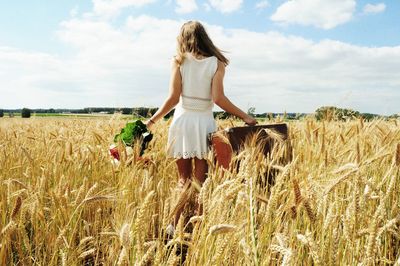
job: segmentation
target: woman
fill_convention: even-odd
[[[255,119],[244,112],[232,103],[224,94],[223,81],[225,69],[229,62],[219,49],[212,42],[202,24],[196,21],[190,21],[183,24],[177,40],[177,54],[172,63],[172,72],[169,89],[169,95],[157,112],[145,123],[149,129],[176,106],[168,134],[167,156],[176,159],[177,166],[179,173],[179,182],[182,187],[193,176],[201,185],[204,181],[208,170],[207,157],[209,149],[207,142],[208,134],[214,132],[217,128],[212,109],[214,103],[227,112],[240,118],[248,125],[253,125],[257,123]],[[174,219],[174,224],[178,222],[182,210],[178,210]],[[173,234],[174,226],[169,224],[166,233]],[[194,160],[194,169],[192,169],[192,160]]]

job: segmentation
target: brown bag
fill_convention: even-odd
[[[209,139],[211,146],[215,156],[216,163],[228,170],[233,154],[234,153],[238,153],[243,148],[245,141],[253,136],[257,136],[257,143],[261,143],[264,155],[268,156],[275,144],[277,140],[282,141],[288,146],[287,153],[282,160],[289,162],[291,159],[292,155],[290,144],[287,124],[282,123],[280,124],[274,124],[250,126],[233,127],[218,131],[210,134]]]

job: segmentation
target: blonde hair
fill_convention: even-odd
[[[180,33],[177,38],[177,55],[175,59],[180,66],[185,58],[185,53],[189,52],[195,55],[201,55],[207,57],[212,56],[216,56],[225,66],[229,64],[229,60],[223,55],[221,50],[214,45],[212,41],[209,37],[204,27],[200,22],[196,21],[188,21],[182,25]]]

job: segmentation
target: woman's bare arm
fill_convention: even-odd
[[[173,60],[171,72],[171,76],[169,86],[169,94],[163,104],[151,118],[144,123],[148,126],[149,126],[153,123],[151,121],[155,122],[160,119],[164,117],[167,114],[178,104],[182,89],[181,75],[180,73],[179,66],[175,60]]]
[[[250,125],[254,125],[257,123],[255,119],[250,116],[235,105],[225,96],[224,91],[223,84],[223,80],[225,73],[225,67],[222,62],[218,61],[218,67],[213,79],[212,84],[212,98],[215,104],[216,104],[220,107],[227,112],[240,118],[246,123]]]

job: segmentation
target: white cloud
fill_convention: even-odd
[[[363,9],[363,13],[367,14],[372,13],[380,13],[385,11],[386,7],[387,6],[383,3],[373,4],[369,4],[369,3],[365,5]]]
[[[211,6],[207,3],[203,3],[204,10],[208,12],[209,11],[211,10]]]
[[[155,2],[155,0],[92,0],[94,6],[93,9],[94,13],[101,16],[110,17],[118,15],[121,9],[129,7],[139,7]]]
[[[356,0],[299,0],[295,1],[291,0],[282,4],[271,17],[273,21],[286,24],[290,24],[311,25],[319,28],[330,29],[347,22],[351,20],[356,6]]]
[[[176,0],[177,8],[176,6],[175,12],[176,12],[181,14],[190,13],[198,9],[198,7],[195,0]]]
[[[13,48],[0,47],[0,108],[32,107],[64,107],[73,108],[93,106],[160,106],[167,94],[171,58],[175,54],[176,38],[183,21],[145,16],[128,17],[120,26],[111,25],[108,21],[99,21],[93,18],[72,18],[62,23],[57,35],[66,45],[73,47],[73,53],[62,57],[51,54],[24,51]],[[232,101],[245,110],[250,106],[256,106],[256,112],[311,112],[323,105],[334,105],[353,108],[361,111],[387,114],[399,112],[400,92],[400,77],[397,72],[400,67],[400,46],[373,48],[353,45],[333,40],[324,40],[317,42],[297,36],[290,36],[275,32],[260,33],[241,29],[227,29],[220,26],[204,24],[217,47],[230,51],[227,55],[232,63],[226,68],[225,91]]]
[[[76,17],[78,15],[79,11],[79,7],[77,6],[74,7],[74,8],[70,10],[70,16],[72,17]]]
[[[223,13],[230,13],[236,11],[240,9],[243,1],[241,0],[209,0],[210,5],[214,8]]]
[[[269,2],[264,0],[265,1],[260,1],[256,3],[255,7],[258,9],[264,9],[268,7],[269,6]]]

